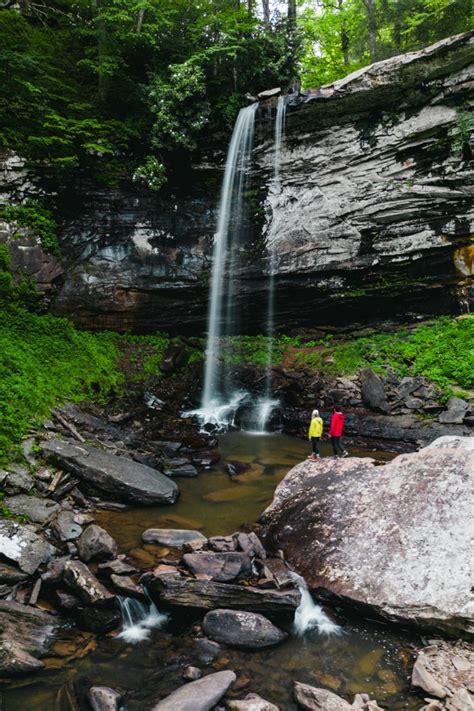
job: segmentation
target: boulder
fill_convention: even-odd
[[[8,509],[17,515],[26,517],[29,521],[37,523],[44,524],[48,521],[55,515],[59,508],[59,504],[48,499],[43,499],[36,496],[30,496],[26,494],[21,494],[13,496],[5,497],[4,502]]]
[[[261,614],[245,611],[226,609],[217,609],[209,612],[204,616],[203,629],[206,635],[218,642],[240,648],[261,649],[277,645],[286,639],[288,635],[277,627]]]
[[[388,412],[389,408],[388,406],[384,383],[383,379],[372,370],[372,368],[366,368],[361,370],[360,374],[362,399],[365,405],[374,410],[378,410],[384,412]]]
[[[453,396],[449,398],[446,404],[447,409],[438,415],[438,420],[443,424],[462,424],[468,410],[469,406],[467,402],[461,398]]]
[[[173,548],[180,548],[185,544],[195,541],[199,541],[204,544],[207,540],[205,536],[198,531],[182,529],[160,529],[152,528],[147,530],[142,534],[142,538],[145,543],[154,543]]]
[[[0,674],[23,673],[39,669],[44,665],[36,659],[46,654],[59,629],[59,623],[54,617],[38,609],[12,601],[0,601]]]
[[[219,582],[228,582],[237,578],[246,576],[251,573],[251,561],[249,557],[246,553],[234,552],[226,552],[222,553],[214,552],[203,552],[199,553],[184,554],[183,559],[183,563],[195,574],[206,574],[212,579]]]
[[[152,597],[157,603],[161,601],[172,605],[212,610],[220,608],[255,611],[271,614],[285,612],[294,613],[300,602],[301,596],[297,590],[264,590],[253,587],[210,581],[203,581],[171,575],[162,575],[147,579],[147,589]]]
[[[158,471],[129,459],[112,454],[87,445],[76,445],[64,440],[55,439],[42,444],[43,453],[46,459],[58,465],[94,487],[111,495],[118,499],[143,505],[170,504],[175,502],[179,494],[178,488],[173,481]]]
[[[230,711],[279,711],[279,707],[273,704],[254,693],[248,693],[244,699],[240,700],[231,700],[227,702],[227,709]]]
[[[118,711],[120,707],[120,703],[122,699],[122,694],[114,689],[107,687],[101,687],[98,686],[90,688],[89,692],[89,700],[93,711]]]
[[[81,560],[85,562],[112,560],[117,556],[117,544],[113,538],[104,529],[97,525],[93,524],[86,528],[80,537],[77,542],[78,553]]]
[[[27,525],[19,524],[9,520],[0,520],[0,550],[3,557],[17,564],[21,570],[32,575],[39,566],[50,561],[52,557],[57,553],[56,549],[35,532],[33,528]]]
[[[64,580],[74,593],[85,603],[89,605],[104,605],[112,602],[115,596],[106,589],[97,579],[85,564],[80,561],[74,560],[66,561],[64,568]]]
[[[474,607],[472,603],[470,568],[471,548],[466,543],[470,538],[471,522],[474,518],[474,455],[471,438],[463,438],[464,446],[448,447],[434,445],[415,453],[401,455],[383,466],[377,466],[369,459],[322,460],[316,463],[308,461],[294,467],[277,487],[273,502],[261,518],[266,524],[267,544],[284,550],[286,562],[304,577],[310,587],[336,599],[357,604],[387,618],[440,629],[457,634],[474,632]]]
[[[192,682],[178,689],[165,699],[154,706],[152,711],[209,711],[216,705],[236,679],[235,673],[229,670],[214,673]]]
[[[351,705],[339,696],[328,690],[314,687],[310,685],[298,682],[294,682],[294,695],[296,700],[301,707],[310,711],[351,711]]]

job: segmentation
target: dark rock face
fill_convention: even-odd
[[[224,695],[231,685],[237,678],[235,673],[229,670],[225,670],[211,674],[188,684],[178,689],[165,699],[154,706],[152,711],[210,711]]]
[[[249,330],[261,331],[266,308],[261,297],[267,286],[268,263],[265,242],[276,245],[277,325],[349,324],[416,314],[424,315],[464,311],[472,298],[472,246],[470,239],[474,217],[469,185],[472,179],[467,152],[456,148],[459,115],[472,93],[468,68],[472,55],[472,38],[466,35],[450,38],[424,50],[392,58],[363,69],[330,86],[294,100],[288,110],[285,142],[281,158],[282,191],[276,195],[269,190],[273,159],[273,128],[265,118],[258,123],[254,185],[260,196],[258,212],[265,203],[265,217],[257,221],[251,240],[262,249],[240,276],[238,290],[243,319]],[[64,213],[64,243],[72,257],[56,305],[57,310],[72,316],[79,324],[92,328],[186,331],[202,331],[205,325],[208,279],[221,175],[202,169],[187,176],[188,188],[160,198],[135,191],[88,191],[93,197],[81,197],[80,215]]]
[[[44,456],[91,485],[117,498],[130,502],[146,505],[174,503],[180,491],[174,482],[156,470],[123,457],[116,456],[87,445],[78,446],[63,440],[51,440],[43,445]]]
[[[220,609],[207,612],[203,622],[203,632],[217,642],[240,648],[261,649],[279,644],[287,637],[286,633],[274,625],[261,614],[243,611]]]
[[[442,437],[439,448],[436,442],[417,453],[401,455],[386,465],[376,467],[371,460],[351,458],[340,461],[326,460],[302,463],[291,470],[277,488],[273,502],[262,518],[267,524],[267,543],[283,550],[288,563],[303,576],[311,589],[329,597],[334,596],[371,608],[383,616],[461,634],[474,632],[474,612],[471,593],[469,530],[474,514],[472,508],[474,459],[473,438],[457,439],[453,447]]]

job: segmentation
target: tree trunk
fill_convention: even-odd
[[[262,0],[263,19],[265,24],[265,25],[270,26],[270,9],[269,0]]]
[[[344,66],[348,66],[349,62],[349,36],[347,30],[345,18],[341,16],[341,48],[343,56],[343,62]],[[337,0],[338,11],[342,14],[343,10],[343,0]]]
[[[296,24],[296,0],[288,0],[287,11],[288,20],[290,24],[291,25],[295,26]]]
[[[143,23],[145,14],[145,8],[141,8],[138,13],[137,24],[136,29],[137,33],[140,33],[142,28]]]
[[[369,50],[370,54],[371,62],[376,62],[376,36],[377,32],[375,8],[375,0],[363,0],[367,11],[368,26],[368,30]]]

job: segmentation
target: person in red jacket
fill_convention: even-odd
[[[334,456],[339,457],[344,457],[348,456],[348,452],[344,448],[341,442],[341,438],[343,434],[345,419],[345,415],[341,412],[337,406],[335,406],[330,422],[330,426],[328,434],[331,438],[332,447],[333,447]]]

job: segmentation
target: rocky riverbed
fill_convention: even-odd
[[[468,600],[462,604],[460,578],[469,546],[456,543],[461,521],[469,521],[467,510],[454,520],[425,504],[431,500],[443,507],[467,505],[468,498],[455,497],[455,489],[470,472],[468,440],[456,440],[460,447],[432,447],[376,467],[370,458],[304,464],[291,471],[278,489],[267,516],[267,546],[254,525],[226,531],[219,523],[204,536],[188,517],[181,517],[181,527],[161,524],[191,487],[204,486],[218,466],[226,486],[215,491],[205,506],[235,511],[236,502],[274,470],[237,450],[218,465],[221,449],[213,435],[197,435],[190,425],[185,442],[157,439],[144,445],[138,425],[119,424],[71,407],[56,412],[56,418],[24,443],[25,465],[8,466],[1,479],[11,517],[0,520],[3,562],[0,567],[1,675],[7,682],[7,711],[16,711],[35,698],[36,709],[52,708],[41,703],[36,680],[58,668],[56,683],[58,708],[118,709],[123,702],[130,708],[208,708],[221,704],[230,709],[300,708],[420,709],[426,696],[429,709],[463,709],[471,700],[470,643],[431,641],[414,666],[412,660],[423,644],[413,631],[403,640],[390,630],[368,631],[340,608],[341,590],[337,590],[335,618],[346,630],[342,637],[318,640],[317,629],[306,641],[295,638],[290,624],[302,596],[289,570],[299,569],[319,594],[322,586],[314,583],[310,567],[303,571],[293,551],[299,548],[307,565],[318,571],[328,564],[311,557],[321,546],[306,547],[313,534],[311,511],[338,510],[319,495],[310,494],[312,507],[306,514],[287,500],[288,481],[324,488],[327,496],[343,502],[334,483],[352,482],[350,492],[366,491],[409,508],[393,516],[425,529],[425,538],[403,533],[420,565],[433,572],[434,579],[418,592],[427,596],[408,617],[389,597],[387,610],[372,599],[362,600],[384,614],[415,623],[434,622],[456,635],[468,630]],[[149,692],[134,691],[136,679],[117,684],[101,660],[93,675],[88,659],[113,659],[120,648],[117,635],[125,624],[119,601],[135,600],[147,611],[152,603],[168,613],[150,639],[125,653],[140,679],[154,651],[161,651],[166,676],[153,680]],[[277,440],[254,439],[265,452],[259,459],[278,463],[277,480],[304,455],[305,444],[279,455]],[[278,509],[291,518],[295,510],[305,526],[294,549],[276,535]],[[120,534],[121,521],[141,522],[141,542],[131,550]],[[372,578],[359,579],[359,588],[371,595],[376,571],[379,587],[384,584],[381,563],[371,563]],[[419,496],[393,497],[393,488],[406,475]],[[312,668],[311,656],[319,644],[331,661],[328,666],[319,655],[319,669],[312,678],[304,671]],[[372,526],[387,520],[388,505],[368,505]],[[348,680],[336,661],[355,654]],[[71,665],[85,672],[74,684],[64,672]],[[437,570],[458,596],[449,599],[446,585],[436,588]],[[414,565],[399,565],[400,571],[419,581]],[[355,494],[351,498],[362,530],[363,512]],[[263,675],[255,675],[249,654],[258,656]],[[447,539],[453,543],[444,557],[435,554]],[[428,535],[431,525],[443,528],[445,536]],[[148,509],[159,525],[144,527]],[[359,663],[368,681],[355,682]],[[445,488],[443,497],[428,488],[434,485]],[[361,576],[368,568],[363,561],[358,567]],[[413,668],[413,693],[407,680]]]

